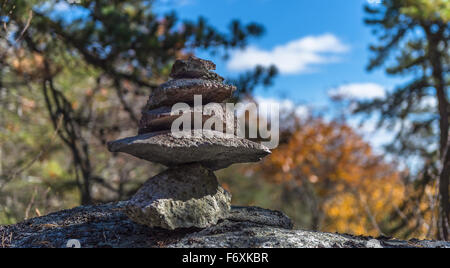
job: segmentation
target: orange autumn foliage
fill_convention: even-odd
[[[323,231],[370,235],[382,235],[380,224],[396,206],[400,205],[405,196],[405,187],[401,179],[401,174],[395,164],[387,163],[382,157],[375,154],[368,143],[350,127],[343,123],[335,122],[326,122],[321,119],[310,119],[300,125],[290,136],[286,143],[279,146],[257,169],[265,179],[275,183],[285,183],[310,190],[315,197],[312,202],[316,202],[317,211],[311,212],[318,214],[317,228]]]

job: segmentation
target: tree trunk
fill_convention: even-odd
[[[440,199],[440,206],[439,231],[438,238],[444,240],[449,241],[450,239],[449,235],[450,213],[449,185],[450,169],[450,142],[447,148],[446,153],[443,162],[443,167],[442,171],[440,175],[439,187]]]
[[[427,25],[425,28],[426,35],[427,33],[429,58],[432,68],[432,76],[434,81],[438,102],[440,134],[440,154],[442,161],[442,171],[439,180],[439,197],[440,201],[438,234],[438,238],[445,240],[449,240],[449,226],[450,216],[449,193],[450,161],[446,161],[448,160],[446,155],[448,150],[447,146],[449,139],[449,119],[448,110],[449,106],[446,91],[446,85],[443,68],[442,59],[446,56],[442,54],[439,49],[439,43],[444,41],[443,31],[445,30],[445,25],[440,27],[442,28],[435,33],[433,33],[431,25]]]

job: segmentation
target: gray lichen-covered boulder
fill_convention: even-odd
[[[168,166],[174,166],[191,163],[199,163],[212,170],[218,170],[229,166],[236,163],[256,162],[260,160],[271,153],[269,149],[263,145],[243,138],[235,137],[230,138],[224,137],[224,134],[214,131],[204,131],[203,137],[179,138],[174,137],[172,133],[150,133],[115,141],[108,143],[108,149],[112,152],[120,152],[129,154],[142,159]],[[206,132],[212,132],[209,136]]]
[[[148,180],[133,198],[127,202],[126,214],[133,220],[138,223],[152,227],[159,227],[171,230],[181,228],[197,227],[202,228],[209,227],[216,224],[218,221],[227,217],[229,213],[231,201],[231,195],[220,186],[214,173],[198,164],[193,164],[170,169]]]
[[[450,248],[450,242],[412,240],[406,241],[384,238],[375,238],[297,230],[293,230],[291,222],[285,215],[279,212],[250,207],[233,207],[228,217],[214,226],[204,229],[196,228],[178,229],[173,231],[157,228],[152,228],[132,222],[123,212],[126,203],[121,202],[95,206],[86,206],[58,212],[43,217],[31,219],[15,225],[7,226],[0,226],[0,247],[66,247],[69,240],[77,239],[81,247],[178,247],[182,248],[201,247],[213,248],[220,247],[234,248],[247,247],[257,248],[276,247],[296,247],[319,248],[323,247],[352,248],[372,247],[397,248]]]

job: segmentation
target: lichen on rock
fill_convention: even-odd
[[[209,227],[217,223],[218,221],[227,217],[230,209],[231,195],[220,186],[213,172],[203,167],[199,164],[194,164],[177,167],[170,169],[148,180],[133,198],[127,202],[126,213],[131,219],[138,223],[152,227],[159,227],[172,230],[179,228],[186,228],[195,227],[204,228]]]
[[[326,233],[292,229],[292,223],[283,213],[254,207],[232,207],[228,216],[216,225],[204,229],[196,228],[185,228],[173,230],[167,230],[159,228],[153,228],[133,222],[123,213],[127,202],[120,202],[94,206],[84,206],[57,212],[38,218],[31,219],[15,225],[7,226],[0,226],[0,238],[3,242],[0,247],[23,248],[65,248],[69,239],[77,239],[82,248],[162,248],[274,248],[361,248],[372,247],[395,248],[450,248],[450,242],[440,241],[426,241],[414,240],[406,241],[382,237],[378,238]]]

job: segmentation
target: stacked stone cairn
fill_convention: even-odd
[[[135,222],[152,227],[158,227],[166,229],[188,228],[193,227],[204,228],[217,224],[218,221],[227,217],[230,210],[231,195],[220,186],[214,172],[236,163],[256,162],[271,153],[269,149],[262,145],[234,135],[207,135],[183,137],[176,137],[171,131],[172,123],[182,115],[171,113],[173,105],[177,103],[185,103],[192,107],[194,103],[194,96],[202,95],[202,103],[222,103],[231,98],[236,88],[231,85],[224,84],[224,79],[214,72],[216,66],[213,62],[196,58],[191,56],[188,60],[176,60],[170,75],[171,80],[161,85],[153,91],[143,112],[139,128],[138,136],[126,138],[108,143],[108,149],[115,153],[119,152],[129,154],[141,159],[162,164],[168,167],[166,171],[149,179],[137,193],[126,203],[125,212]],[[206,115],[202,114],[202,123],[214,116],[227,122],[226,113]],[[236,123],[233,119],[231,127],[236,128]],[[191,111],[192,117],[196,111],[193,107]],[[220,134],[226,131],[228,124]]]

